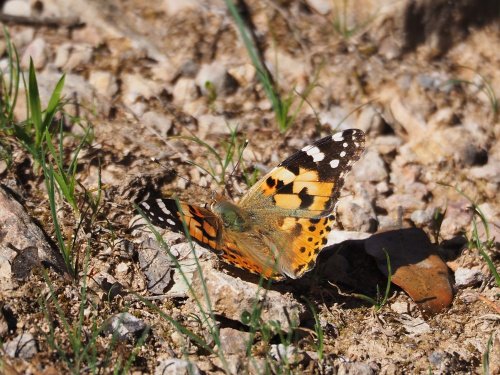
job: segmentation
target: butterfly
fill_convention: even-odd
[[[333,227],[335,218],[333,213],[346,175],[364,151],[365,135],[360,129],[349,129],[323,138],[293,154],[264,176],[236,203],[222,197],[215,200],[209,208],[193,205],[173,199],[147,199],[138,205],[154,225],[183,233],[187,230],[194,241],[218,254],[225,262],[268,279],[298,278],[313,268],[318,254],[327,241],[327,236]]]

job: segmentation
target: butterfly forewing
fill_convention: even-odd
[[[239,201],[242,206],[253,211],[280,208],[288,215],[296,217],[314,217],[328,215],[334,207],[344,182],[344,177],[359,158],[364,149],[365,138],[363,131],[356,129],[350,129],[321,139],[313,144],[305,147],[282,162],[265,176]]]

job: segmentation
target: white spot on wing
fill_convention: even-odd
[[[344,141],[343,146],[345,149],[348,145],[348,143],[346,142],[345,143]]]
[[[337,168],[339,164],[339,160],[337,159],[335,159],[331,161],[330,164],[331,168]]]
[[[146,210],[150,210],[150,205],[147,203],[146,202],[142,202],[141,204]]]
[[[339,132],[335,134],[332,137],[333,140],[339,142],[343,141],[344,140],[343,133],[344,132]]]
[[[172,214],[171,211],[166,208],[165,204],[162,199],[156,199],[157,203],[160,208],[165,214],[170,215]]]
[[[346,156],[346,152],[344,151],[343,150],[340,154],[340,157],[345,157]]]
[[[169,219],[167,219],[167,223],[173,226],[177,225],[176,224],[173,220]]]
[[[159,216],[158,219],[163,222],[164,220],[165,219],[161,216]]]
[[[324,153],[322,153],[318,147],[314,146],[310,146],[303,149],[301,150],[307,153],[307,155],[311,156],[313,157],[313,161],[317,162],[323,160],[325,156]]]

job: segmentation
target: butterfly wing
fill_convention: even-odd
[[[313,144],[305,147],[288,158],[262,178],[240,201],[240,207],[248,211],[258,225],[276,227],[275,231],[269,231],[268,241],[279,257],[276,261],[275,271],[293,278],[299,277],[313,267],[319,251],[326,242],[327,235],[331,231],[334,219],[332,213],[344,182],[344,177],[359,158],[364,150],[365,136],[361,130],[350,129],[321,139]],[[258,249],[249,249],[249,251],[258,251]]]
[[[181,202],[177,203],[175,199],[152,198],[141,202],[139,206],[144,212],[151,222],[158,227],[170,229],[177,232],[185,234],[184,223],[191,238],[202,246],[210,248],[216,252],[220,252],[221,234],[221,221],[213,212],[207,209]]]

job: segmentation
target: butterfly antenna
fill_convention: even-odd
[[[201,189],[205,190],[207,188],[181,175],[175,170],[165,165],[157,159],[155,157],[151,157],[151,160],[159,165],[166,170],[173,173],[176,176],[181,179],[188,183],[192,184],[198,188]]]
[[[249,143],[249,139],[245,139],[244,143],[239,153],[237,161],[233,168],[231,172],[228,176],[228,180],[229,180],[234,177],[236,170],[238,169],[242,159],[244,150],[245,150]],[[227,185],[226,183],[225,189],[230,196],[230,192],[228,190]]]

